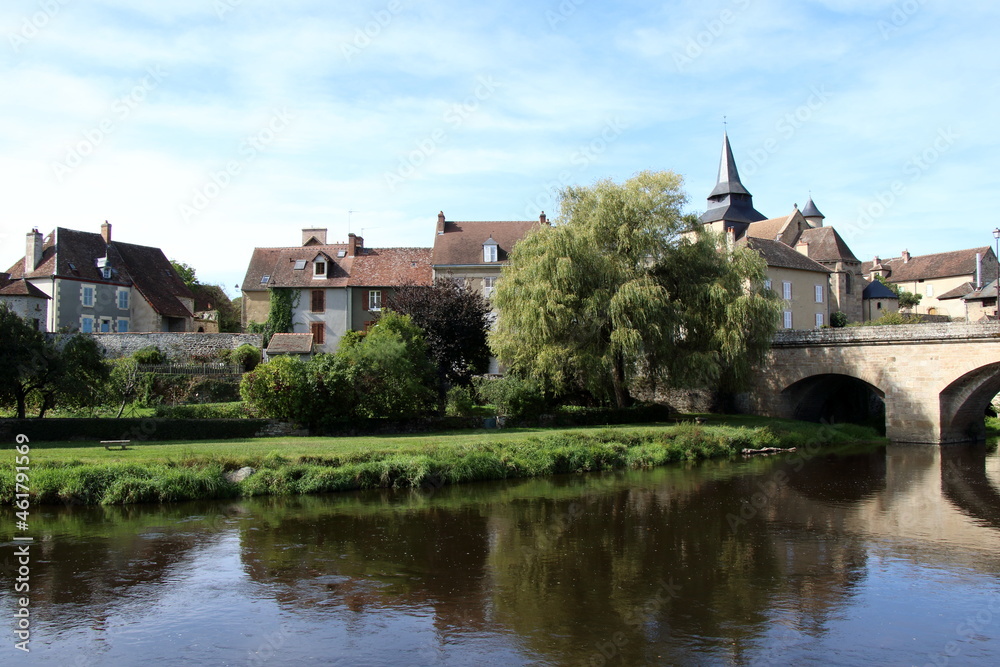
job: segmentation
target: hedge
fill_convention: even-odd
[[[112,419],[104,418],[52,418],[48,419],[0,419],[0,442],[10,442],[19,434],[25,435],[32,441],[112,440],[117,439],[144,440],[211,440],[252,438],[268,424],[268,419],[189,419],[133,418]]]

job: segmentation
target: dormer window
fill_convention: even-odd
[[[104,267],[101,269],[102,277],[106,280],[110,280],[112,276],[112,271],[110,267]]]
[[[314,262],[314,278],[325,278],[327,275],[327,264],[325,260],[318,258]]]
[[[498,257],[498,246],[495,240],[490,237],[483,245],[483,261],[487,263],[497,262]]]

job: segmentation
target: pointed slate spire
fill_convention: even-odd
[[[810,194],[808,201],[800,213],[807,219],[812,217],[825,218],[825,217],[819,210],[814,203]]]
[[[703,223],[724,221],[726,229],[733,229],[739,237],[750,223],[766,219],[764,215],[758,212],[753,206],[752,195],[743,185],[740,179],[728,137],[728,133],[724,131],[724,140],[717,184],[708,197],[708,210],[700,217]]]

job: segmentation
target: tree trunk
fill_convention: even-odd
[[[17,415],[17,419],[26,419],[26,393],[22,391],[16,390],[15,392]]]
[[[624,366],[624,362],[621,355],[615,355],[612,379],[616,402],[618,408],[626,408],[632,405],[633,400],[627,387]]]

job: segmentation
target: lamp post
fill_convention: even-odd
[[[1000,228],[994,228],[993,233],[996,246],[995,259],[998,263],[997,268],[997,280],[995,284],[995,290],[997,298],[995,304],[995,315],[1000,323]]]

